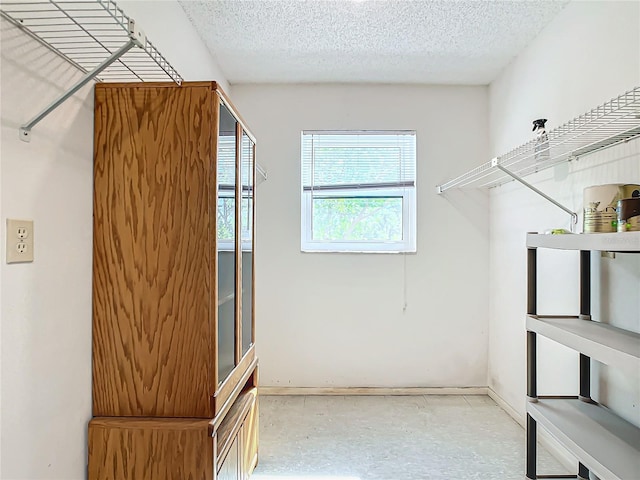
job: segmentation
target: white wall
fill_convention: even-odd
[[[458,192],[446,197],[437,195],[434,185],[488,158],[487,91],[485,87],[429,87],[350,85],[233,85],[233,101],[256,135],[258,161],[267,168],[269,179],[257,189],[256,305],[258,352],[261,363],[261,385],[330,387],[363,386],[485,386],[487,381],[488,212],[486,192]],[[418,166],[418,253],[414,255],[300,253],[300,135],[302,129],[413,129],[417,130]]]
[[[228,95],[231,89],[228,82],[215,57],[215,52],[210,52],[192,25],[186,14],[177,0],[117,0],[118,4],[130,18],[134,19],[141,27],[149,39],[185,80],[192,81],[208,81],[213,80],[219,82]]]
[[[92,238],[92,102],[90,87],[85,88],[34,129],[32,142],[28,144],[18,140],[18,127],[80,76],[76,70],[2,19],[1,82],[2,100],[1,123],[1,199],[2,259],[0,267],[3,288],[1,301],[2,321],[1,355],[2,359],[2,479],[67,479],[82,478],[85,467],[86,426],[91,414],[91,272]],[[35,263],[7,265],[5,261],[5,218],[34,219]]]
[[[18,140],[18,127],[38,112],[79,78],[79,73],[64,61],[2,19],[1,69],[0,229],[1,235],[0,284],[1,374],[0,378],[2,423],[0,429],[1,478],[6,480],[21,479],[80,479],[86,476],[86,432],[91,413],[91,315],[93,87],[86,86],[33,129],[31,144]],[[186,17],[177,3],[172,0],[136,12],[136,1],[124,10],[141,23],[151,39],[187,80],[207,79],[227,83],[198,37],[189,33]],[[5,261],[5,218],[33,219],[35,223],[35,263],[7,265]],[[182,34],[172,42],[167,16],[172,17]]]
[[[549,118],[548,126],[552,128],[640,84],[640,4],[636,2],[577,2],[570,3],[520,56],[490,85],[490,116],[491,150],[494,155],[503,153],[531,138],[531,121],[539,117]],[[491,232],[490,241],[491,285],[489,355],[489,385],[520,413],[524,415],[526,386],[525,353],[526,269],[525,232],[569,226],[568,215],[529,191],[514,183],[491,190]],[[571,164],[529,177],[529,181],[573,210],[581,213],[583,189],[587,186],[608,183],[640,183],[640,141],[636,141],[591,155]],[[594,318],[640,332],[640,257],[619,254],[615,260],[594,258]],[[577,253],[540,251],[539,313],[578,313]],[[577,394],[577,353],[540,339],[539,352],[539,394]],[[605,372],[594,382],[595,396],[634,423],[639,424],[640,378],[632,372]]]
[[[0,478],[2,478],[2,427],[1,429],[2,421],[2,357],[1,353],[2,343],[2,307],[1,309],[3,295],[2,294],[2,276],[0,272]],[[2,188],[1,190],[2,182],[2,157],[1,146],[0,148],[0,237],[4,236],[5,229],[2,225]],[[0,91],[0,112],[2,112],[2,95]],[[1,68],[0,70],[0,82],[1,80]],[[0,249],[0,253],[4,252],[4,250]],[[2,245],[2,240],[0,240],[0,245]],[[1,257],[0,261],[2,261]],[[1,130],[1,123],[0,128]]]

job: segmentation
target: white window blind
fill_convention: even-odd
[[[415,251],[415,220],[416,136],[414,131],[302,131],[302,251],[402,252]]]
[[[305,131],[302,136],[303,186],[305,190],[335,190],[347,188],[415,187],[416,168],[415,164],[416,152],[415,131],[389,132],[315,132]]]
[[[218,188],[222,192],[231,192],[230,196],[234,196],[236,168],[236,142],[235,131],[231,134],[227,135],[220,135],[218,138],[217,173]]]

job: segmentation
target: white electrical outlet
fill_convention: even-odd
[[[33,262],[34,258],[34,234],[33,221],[21,220],[7,219],[6,236],[6,259],[7,263],[16,263]]]

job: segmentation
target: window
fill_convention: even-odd
[[[333,252],[416,252],[416,202],[415,187],[416,165],[416,136],[414,131],[302,131],[302,167],[301,250],[308,252],[328,251]]]

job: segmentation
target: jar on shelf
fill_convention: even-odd
[[[640,191],[638,191],[638,196],[619,200],[617,207],[617,231],[619,232],[640,231]]]
[[[583,233],[610,233],[618,231],[618,201],[622,199],[633,198],[635,192],[640,192],[640,185],[634,184],[608,184],[604,185],[591,186],[584,189],[583,200]]]

